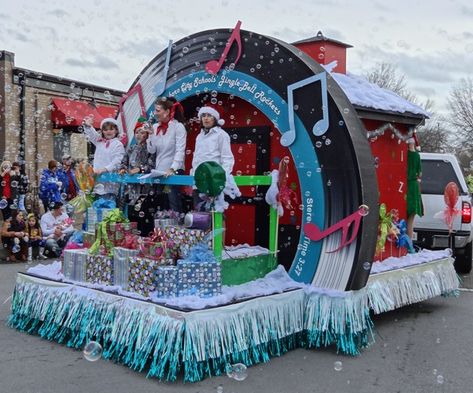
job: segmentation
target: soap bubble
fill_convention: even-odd
[[[335,361],[334,364],[334,370],[337,371],[341,371],[343,367],[342,362],[340,361]]]
[[[369,207],[366,205],[360,205],[359,210],[360,208],[360,215],[363,216],[367,216],[369,213]]]
[[[1,199],[0,202],[0,209],[5,209],[8,205],[8,201],[5,199]]]
[[[217,393],[223,393],[224,389],[223,391],[223,386],[221,385],[219,385],[216,390]]]
[[[138,215],[139,215],[140,218],[143,218],[145,216],[145,212],[141,211],[140,211]]]
[[[363,269],[366,270],[370,270],[371,268],[371,263],[369,262],[364,262],[363,265]]]
[[[14,244],[12,248],[12,253],[14,253],[14,254],[19,252],[21,249],[21,248],[18,244]]]
[[[442,384],[444,383],[444,377],[442,375],[438,375],[437,378],[437,383]]]
[[[240,363],[239,363],[232,365],[227,368],[227,376],[236,380],[237,381],[242,381],[246,379],[248,375],[247,368],[244,364]]]
[[[67,194],[66,193],[62,193],[61,195],[61,199],[64,200],[68,199],[67,198]]]
[[[103,351],[102,347],[99,343],[94,341],[90,341],[90,342],[86,344],[83,350],[83,355],[86,360],[93,362],[99,360],[102,355],[102,351]]]
[[[15,188],[18,187],[18,181],[14,181],[16,180],[12,181],[11,180],[11,184],[10,182],[11,187]]]

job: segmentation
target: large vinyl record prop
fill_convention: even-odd
[[[257,107],[282,132],[281,143],[289,149],[298,172],[303,207],[301,228],[298,247],[289,273],[293,279],[323,288],[349,290],[362,288],[366,283],[374,253],[377,234],[378,194],[374,164],[362,125],[349,101],[334,80],[320,65],[293,46],[273,38],[242,30],[237,28],[203,31],[185,38],[171,45],[152,60],[135,81],[120,106],[121,125],[131,141],[134,124],[140,115],[152,112],[154,99],[159,95],[174,96],[181,102],[190,97],[210,92],[223,93],[239,97]],[[348,244],[346,240],[351,238],[355,225],[339,224],[343,219],[354,215],[362,204],[370,207],[370,213],[362,219],[354,241]],[[303,230],[306,223],[315,224],[326,236],[318,241],[310,240]]]

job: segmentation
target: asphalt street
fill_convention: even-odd
[[[163,383],[153,379],[146,379],[145,374],[132,371],[126,367],[102,359],[93,363],[85,360],[80,351],[11,329],[6,324],[17,271],[24,271],[27,264],[0,264],[0,393],[93,393],[200,392],[241,393],[318,392],[388,393],[433,392],[460,393],[471,392],[471,368],[473,353],[473,280],[471,276],[463,276],[463,287],[459,297],[437,298],[373,317],[375,328],[375,341],[357,357],[338,355],[334,348],[314,350],[296,350],[262,364],[248,368],[248,377],[240,382],[224,377],[210,378],[198,383],[184,383],[180,380],[174,383]]]

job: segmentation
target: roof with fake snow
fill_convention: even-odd
[[[427,117],[431,116],[421,107],[408,101],[392,91],[384,89],[373,83],[371,83],[364,78],[350,73],[345,74],[337,73],[331,73],[332,76],[342,89],[352,104],[356,106],[373,109],[400,113],[403,114],[412,114]],[[332,70],[326,68],[328,73]]]

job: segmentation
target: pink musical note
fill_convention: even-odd
[[[314,224],[310,223],[304,224],[304,234],[311,240],[318,241],[324,238],[342,228],[342,237],[340,245],[337,249],[327,252],[331,253],[335,252],[352,243],[356,238],[360,225],[362,217],[367,214],[367,209],[365,206],[361,206],[357,211],[350,215],[323,231],[322,231]],[[347,241],[348,232],[353,223],[353,227],[351,236]]]
[[[242,51],[242,45],[241,41],[240,32],[241,21],[238,21],[234,29],[233,30],[231,35],[226,44],[226,47],[221,56],[219,60],[220,61],[212,60],[206,63],[205,68],[208,73],[212,75],[216,75],[218,73],[222,66],[234,41],[236,41],[238,46],[238,54],[233,64],[237,63],[241,55]]]
[[[123,109],[125,103],[128,98],[136,94],[137,94],[140,103],[141,111],[141,116],[146,117],[146,113],[144,97],[141,84],[137,83],[133,88],[128,91],[119,101],[119,111],[122,124],[123,131],[126,136],[127,134],[127,127],[125,114],[124,107]],[[134,121],[137,119],[133,119]]]

